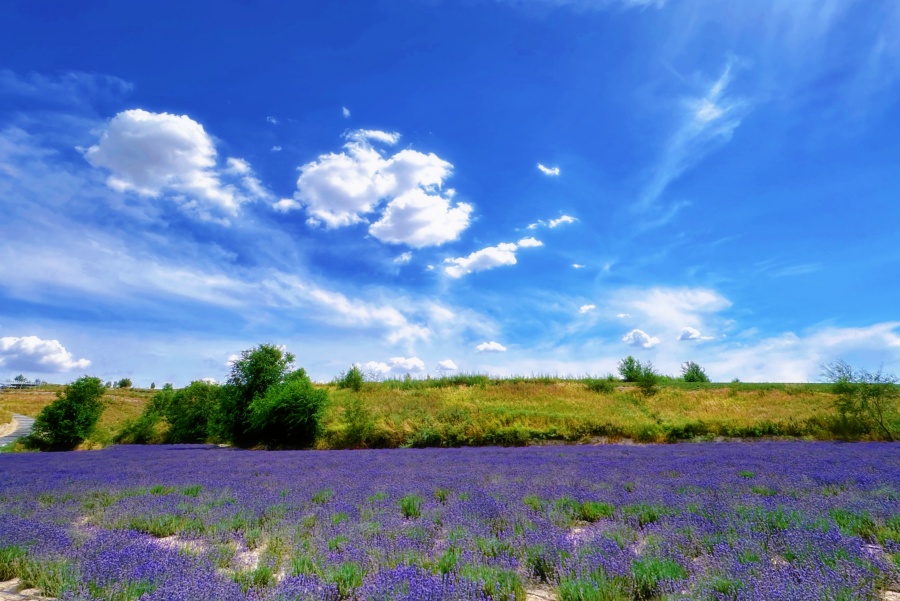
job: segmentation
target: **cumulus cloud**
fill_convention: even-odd
[[[652,348],[660,342],[659,338],[651,336],[642,330],[638,329],[634,329],[623,337],[622,341],[629,345],[646,349]]]
[[[437,369],[442,372],[456,371],[459,369],[453,360],[449,359],[440,361],[437,365]]]
[[[87,368],[92,362],[87,359],[75,359],[72,353],[66,350],[58,340],[44,340],[36,336],[26,336],[24,337],[0,337],[0,366],[16,370],[46,373],[55,373]]]
[[[586,305],[582,305],[579,309],[579,313],[583,314],[592,311],[596,309],[596,305],[592,304],[584,304]]]
[[[468,227],[472,206],[462,202],[454,202],[452,190],[443,191],[443,184],[452,172],[452,165],[434,154],[405,149],[389,156],[375,145],[394,146],[400,139],[399,133],[374,130],[354,130],[344,135],[346,141],[341,152],[325,154],[301,167],[294,198],[281,200],[275,204],[275,209],[284,212],[306,207],[310,224],[336,228],[369,221],[367,215],[380,214],[368,230],[372,236],[386,243],[403,244],[416,248],[440,245],[455,239]]]
[[[678,338],[679,341],[692,341],[711,340],[714,338],[710,336],[703,336],[699,330],[692,327],[686,326],[682,328]]]
[[[541,242],[533,238],[524,238],[517,243],[501,243],[495,246],[485,248],[474,252],[465,257],[451,258],[446,258],[444,270],[447,275],[453,278],[460,278],[467,274],[491,269],[504,265],[513,265],[517,264],[516,251],[520,248],[525,248],[543,246]]]
[[[521,239],[517,242],[517,246],[521,248],[538,247],[543,246],[543,242],[532,237],[530,237]]]
[[[586,267],[587,266],[583,264],[573,263],[572,266],[572,268],[577,269],[582,269]]]
[[[356,364],[360,369],[366,373],[381,376],[395,375],[407,373],[416,373],[425,371],[426,367],[424,362],[417,357],[392,357],[387,362],[371,361],[360,364]]]
[[[180,116],[166,113],[153,113],[140,109],[121,111],[108,124],[98,143],[87,149],[84,154],[90,165],[108,170],[107,186],[117,191],[135,193],[142,197],[157,198],[166,195],[179,204],[184,211],[201,219],[224,221],[224,218],[236,216],[241,204],[252,200],[269,198],[269,194],[255,177],[248,163],[240,159],[228,158],[225,169],[217,169],[217,152],[212,138],[206,132],[201,124],[184,115]]]
[[[481,353],[503,352],[507,352],[507,347],[495,341],[490,341],[488,342],[483,342],[476,346],[476,350]]]
[[[547,167],[542,164],[538,163],[537,168],[544,174],[550,176],[557,176],[560,174],[560,170],[558,166],[553,167],[551,168]]]
[[[396,257],[393,261],[396,264],[406,264],[410,262],[413,256],[411,252],[405,252],[400,255]]]

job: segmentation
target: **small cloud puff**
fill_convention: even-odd
[[[518,247],[522,248],[537,247],[543,246],[543,242],[532,237],[520,239],[517,243]]]
[[[546,221],[544,220],[539,220],[528,225],[527,229],[533,230],[545,226],[552,229],[562,225],[574,223],[579,220],[576,218],[565,214],[557,218]]]
[[[627,313],[618,313],[616,316],[617,318],[622,319],[631,317],[631,315]]]
[[[44,340],[36,336],[26,336],[22,337],[0,337],[0,366],[13,370],[30,371],[44,373],[55,373],[87,368],[92,363],[87,359],[75,359],[71,352],[67,351],[58,340]]]
[[[447,359],[442,361],[438,362],[437,367],[438,370],[443,372],[456,371],[459,369],[453,360]]]
[[[413,256],[411,252],[405,252],[400,255],[396,257],[393,261],[396,264],[406,264],[410,262]]]
[[[596,309],[596,305],[592,304],[584,304],[586,305],[582,305],[579,309],[579,313],[583,314],[592,311]]]
[[[572,266],[572,268],[577,269],[582,269],[586,267],[587,266],[583,264],[573,263]]]
[[[537,167],[543,174],[550,176],[557,176],[560,174],[560,170],[558,166],[550,168],[545,166],[539,163],[538,162]]]
[[[422,372],[426,369],[425,363],[417,357],[394,357],[385,362],[370,361],[362,364],[356,364],[362,371],[378,376],[393,375],[405,373]]]
[[[700,331],[692,327],[687,326],[682,328],[678,338],[679,341],[689,341],[710,340],[713,338],[709,336],[702,336]]]
[[[271,152],[280,152],[282,149],[282,147],[278,145],[276,145],[271,148]]]
[[[277,125],[278,124],[278,120],[276,117],[272,116],[267,116],[266,119],[267,122],[273,125]]]
[[[652,348],[660,343],[659,338],[651,336],[645,332],[639,329],[634,329],[623,337],[622,341],[629,345],[646,349]]]
[[[507,347],[495,341],[491,341],[489,342],[483,342],[476,346],[476,350],[481,353],[490,352],[507,352]]]
[[[342,116],[345,118],[349,118],[351,115],[351,111],[346,107],[342,107]]]

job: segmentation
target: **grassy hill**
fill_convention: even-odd
[[[324,416],[324,433],[317,444],[321,448],[492,445],[515,445],[570,442],[585,443],[630,439],[640,442],[665,442],[732,437],[786,436],[825,440],[839,438],[860,439],[879,438],[878,433],[864,430],[840,420],[834,407],[835,398],[827,384],[692,384],[676,381],[664,381],[653,395],[644,393],[637,385],[615,382],[604,392],[591,391],[582,380],[547,378],[490,379],[483,376],[459,376],[444,379],[366,382],[359,392],[326,384],[331,399]],[[90,449],[109,444],[128,422],[137,418],[156,391],[137,389],[107,389],[107,405],[95,434],[83,446]],[[34,416],[55,399],[59,387],[44,387],[34,390],[8,390],[0,392],[0,412],[9,411]],[[893,416],[893,428],[900,431],[900,416]]]

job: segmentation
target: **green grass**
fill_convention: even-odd
[[[480,374],[461,374],[442,378],[398,379],[364,383],[359,391],[326,384],[331,400],[324,413],[323,434],[317,442],[317,448],[376,448],[497,445],[510,446],[549,443],[579,443],[630,439],[640,442],[673,442],[685,440],[711,440],[717,437],[757,438],[764,437],[798,437],[808,439],[880,439],[881,433],[841,421],[835,409],[835,398],[828,384],[689,383],[662,377],[657,394],[644,396],[635,384],[600,378],[568,379],[543,375],[528,377],[491,378]],[[113,441],[128,421],[139,417],[154,391],[135,389],[110,389],[105,393],[107,404],[95,434],[81,448],[99,448]],[[0,424],[6,411],[35,416],[55,399],[60,387],[47,386],[32,390],[0,391]],[[891,421],[900,427],[900,416]]]

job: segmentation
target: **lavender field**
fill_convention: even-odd
[[[636,446],[604,446],[304,452],[257,452],[207,447],[113,447],[100,452],[0,455],[0,581],[15,577],[61,599],[174,600],[524,600],[527,596],[562,600],[677,599],[877,599],[900,584],[900,445],[773,442]]]

